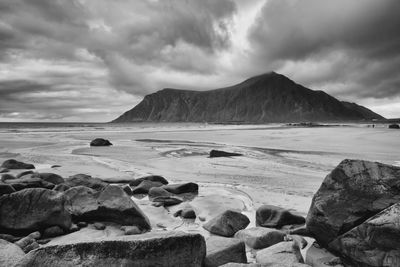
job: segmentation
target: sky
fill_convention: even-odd
[[[400,0],[112,0],[0,0],[0,121],[27,121],[106,122],[114,119],[140,102],[144,96],[165,88],[204,90],[233,85],[253,76],[271,71],[278,72],[311,89],[324,91],[341,100],[354,102],[363,105],[388,118],[400,118]]]

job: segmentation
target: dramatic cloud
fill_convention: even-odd
[[[166,87],[197,89],[201,90],[234,84],[250,76],[273,70],[280,72],[299,82],[314,89],[321,89],[340,98],[364,104],[384,115],[400,117],[400,77],[397,70],[400,66],[400,38],[397,33],[400,26],[400,2],[396,0],[325,1],[317,0],[145,0],[141,1],[73,0],[1,0],[0,5],[0,121],[19,120],[109,121],[139,102],[144,95]]]

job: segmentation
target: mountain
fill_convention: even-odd
[[[383,117],[366,108],[353,103],[342,102],[322,91],[314,91],[296,83],[283,75],[271,72],[250,78],[239,84],[224,88],[206,91],[198,91],[171,89],[164,89],[152,94],[146,95],[142,101],[132,109],[125,113],[112,122],[216,122],[223,123],[232,122],[255,123],[278,122],[325,121],[339,121],[384,119]]]

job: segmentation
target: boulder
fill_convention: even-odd
[[[288,210],[276,206],[270,205],[262,205],[257,209],[256,214],[256,225],[259,226],[273,228],[281,228],[282,226],[296,224],[305,224],[305,218],[301,216],[294,214]]]
[[[201,267],[203,263],[206,252],[205,242],[203,237],[199,234],[191,234],[179,232],[164,232],[162,233],[150,233],[139,235],[134,235],[105,238],[101,240],[85,241],[56,245],[47,245],[33,251],[26,255],[20,263],[21,267],[28,267],[78,266],[76,267],[91,266],[101,267],[110,266],[139,266],[143,267],[158,266],[186,266]]]
[[[0,266],[8,267],[12,267],[16,266],[21,259],[25,256],[25,254],[22,249],[18,246],[5,240],[0,239]]]
[[[61,192],[63,192],[71,188],[71,187],[63,183],[56,185],[53,189],[53,190]]]
[[[155,187],[159,187],[163,186],[163,184],[159,182],[150,181],[146,180],[143,180],[139,185],[132,188],[132,193],[135,194],[147,194],[151,188]]]
[[[391,124],[387,127],[390,129],[400,129],[400,125],[398,124]]]
[[[168,184],[168,182],[164,177],[156,175],[149,175],[151,176],[147,176],[139,178],[134,180],[129,183],[132,186],[137,186],[144,181],[158,182],[164,184],[164,185]]]
[[[10,185],[17,191],[30,188],[37,188],[52,189],[56,186],[54,184],[47,182],[39,178],[31,178],[29,177],[25,178],[24,177],[20,178],[11,180],[7,180],[4,182]]]
[[[126,235],[134,235],[141,234],[141,230],[138,227],[134,226],[123,226],[120,228],[124,233]]]
[[[185,208],[183,209],[182,210],[180,216],[185,219],[194,219],[196,218],[196,214],[194,210],[191,208]]]
[[[11,169],[35,169],[35,167],[33,164],[29,164],[15,160],[16,159],[10,159],[5,161],[4,161],[1,166],[2,168]]]
[[[35,173],[31,170],[28,170],[17,174],[15,177],[16,178],[20,178],[26,175],[33,174]]]
[[[46,238],[54,237],[59,236],[64,234],[64,230],[58,226],[51,226],[53,227],[46,228],[43,232],[43,237]],[[70,230],[69,228],[68,230]],[[72,225],[71,226],[72,228]]]
[[[64,183],[65,181],[61,176],[53,173],[36,173],[38,174],[34,174],[33,177],[37,177],[40,178],[45,181],[52,183],[56,185]]]
[[[102,223],[98,222],[97,222],[93,224],[93,227],[97,230],[102,230],[106,229],[106,225]]]
[[[227,210],[222,213],[218,215],[203,225],[203,228],[214,234],[227,237],[232,237],[238,231],[246,228],[250,222],[248,217],[239,212],[231,210]]]
[[[227,157],[238,156],[242,156],[242,154],[238,153],[227,152],[219,150],[211,150],[209,156],[210,158],[219,157]]]
[[[17,245],[26,253],[27,253],[32,250],[37,248],[39,245],[37,242],[37,241],[41,236],[40,232],[34,232],[14,243]]]
[[[65,184],[71,187],[82,186],[88,187],[98,191],[104,190],[103,189],[109,185],[105,182],[100,179],[91,177],[90,175],[81,174],[77,174],[72,176],[70,176],[67,180],[66,178]]]
[[[318,242],[314,242],[307,250],[305,254],[305,263],[311,266],[316,267],[344,267],[339,257],[336,256],[327,250],[321,247],[316,243]]]
[[[214,236],[212,236],[206,239],[206,244],[207,252],[204,264],[205,267],[215,267],[231,262],[243,263],[247,263],[247,259],[246,255],[245,244],[241,241],[237,239],[233,238],[229,238]]]
[[[197,193],[198,191],[198,184],[190,182],[189,183],[175,184],[166,185],[162,186],[162,188],[169,192],[174,194],[191,193]]]
[[[3,183],[0,183],[0,196],[4,195],[5,194],[9,194],[15,192],[16,192],[14,188],[11,185]]]
[[[150,199],[157,197],[168,197],[174,195],[163,188],[161,187],[154,187],[149,190],[148,195]]]
[[[39,188],[33,188],[31,189],[27,189],[7,195],[3,195],[0,199],[0,228],[10,233],[14,233],[21,234],[44,229],[51,226],[59,226],[67,231],[71,225],[71,217],[68,211],[67,212],[66,198],[62,193],[50,190]]]
[[[97,191],[87,187],[82,186],[74,187],[64,192],[65,195],[69,202],[68,210],[72,214],[74,219],[78,221],[106,221],[113,222],[124,225],[136,225],[142,230],[150,230],[150,222],[146,216],[129,196],[117,185],[109,185],[102,191]]]
[[[400,266],[400,226],[399,222],[400,214],[400,203],[397,203],[386,209],[349,231],[340,236],[330,243],[329,247],[347,259],[351,260],[354,265],[369,266]]]
[[[306,225],[309,232],[313,234],[320,245],[325,247],[336,238],[355,227],[377,213],[400,201],[400,188],[399,183],[400,171],[400,167],[392,166],[375,162],[356,160],[350,160],[346,159],[341,162],[325,179],[313,198],[311,206],[307,216],[307,220]]]
[[[109,140],[101,138],[97,138],[95,139],[90,142],[90,146],[109,146],[113,145]]]
[[[2,174],[1,177],[1,181],[4,182],[7,180],[12,180],[16,179],[16,177],[10,174],[6,173],[4,174]]]
[[[251,248],[255,249],[259,249],[266,248],[273,245],[284,241],[286,235],[284,232],[277,230],[268,228],[258,227],[254,227],[252,228],[244,229],[239,231],[235,234],[235,238],[237,238],[245,242],[245,244]]]
[[[287,242],[281,242],[267,248],[260,250],[256,253],[256,261],[261,264],[269,266],[274,266],[274,264],[277,266],[293,266],[293,264],[304,263],[302,256],[300,252],[300,249],[296,243],[292,241]]]
[[[157,205],[155,206],[162,206],[166,207],[175,205],[179,204],[183,202],[183,199],[175,196],[162,197],[160,196],[161,197],[156,197],[151,200]]]

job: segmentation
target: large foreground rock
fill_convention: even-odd
[[[292,266],[298,263],[305,263],[300,252],[300,248],[298,246],[296,242],[291,241],[287,242],[282,242],[261,250],[257,252],[256,257],[256,262],[268,266]]]
[[[228,210],[218,215],[203,225],[203,228],[214,234],[227,237],[232,237],[238,231],[246,228],[250,222],[249,218],[238,211]]]
[[[367,266],[400,266],[400,203],[397,203],[374,216],[368,220],[339,237],[329,244],[329,247],[348,259],[352,261],[354,265]]]
[[[0,266],[9,267],[17,266],[16,265],[25,255],[25,254],[20,247],[16,245],[5,240],[0,239]]]
[[[207,253],[205,261],[205,267],[217,267],[224,264],[231,262],[242,263],[247,263],[246,251],[244,242],[235,238],[229,238],[214,236],[210,236],[206,241]]]
[[[0,199],[0,230],[12,233],[27,233],[38,230],[42,230],[51,226],[59,226],[67,231],[71,225],[71,217],[66,208],[66,202],[67,200],[63,194],[59,192],[40,188],[34,188],[32,189],[27,189],[3,196]]]
[[[400,168],[375,162],[355,160],[344,160],[326,177],[321,186],[313,198],[311,206],[308,214],[306,223],[308,231],[314,235],[320,245],[326,246],[337,237],[345,233],[377,213],[400,201]]]
[[[109,185],[102,191],[97,191],[87,187],[82,186],[74,187],[64,192],[68,200],[70,205],[68,209],[73,216],[77,221],[105,221],[114,222],[123,225],[136,225],[142,230],[150,230],[150,222],[146,216],[129,196],[124,192],[122,188],[116,185]]]
[[[281,231],[269,228],[258,227],[250,228],[238,231],[235,235],[235,237],[245,242],[245,244],[254,249],[259,249],[266,248],[273,245],[278,243],[284,241],[286,234]]]
[[[258,226],[274,228],[281,228],[282,226],[296,224],[305,224],[305,218],[301,216],[294,214],[288,210],[276,206],[270,205],[263,205],[257,209],[256,214],[256,225]]]
[[[4,161],[1,166],[2,168],[11,169],[35,169],[35,167],[33,164],[29,164],[15,160],[16,159],[10,159],[5,161]]]
[[[76,266],[80,267],[124,266],[142,267],[153,266],[186,266],[201,267],[203,263],[206,252],[206,248],[204,238],[199,234],[191,234],[179,232],[168,232],[164,233],[150,233],[142,235],[137,235],[109,238],[101,240],[67,244],[61,245],[50,245],[32,251],[20,262],[20,266],[33,267],[46,267],[61,266],[68,267]]]

